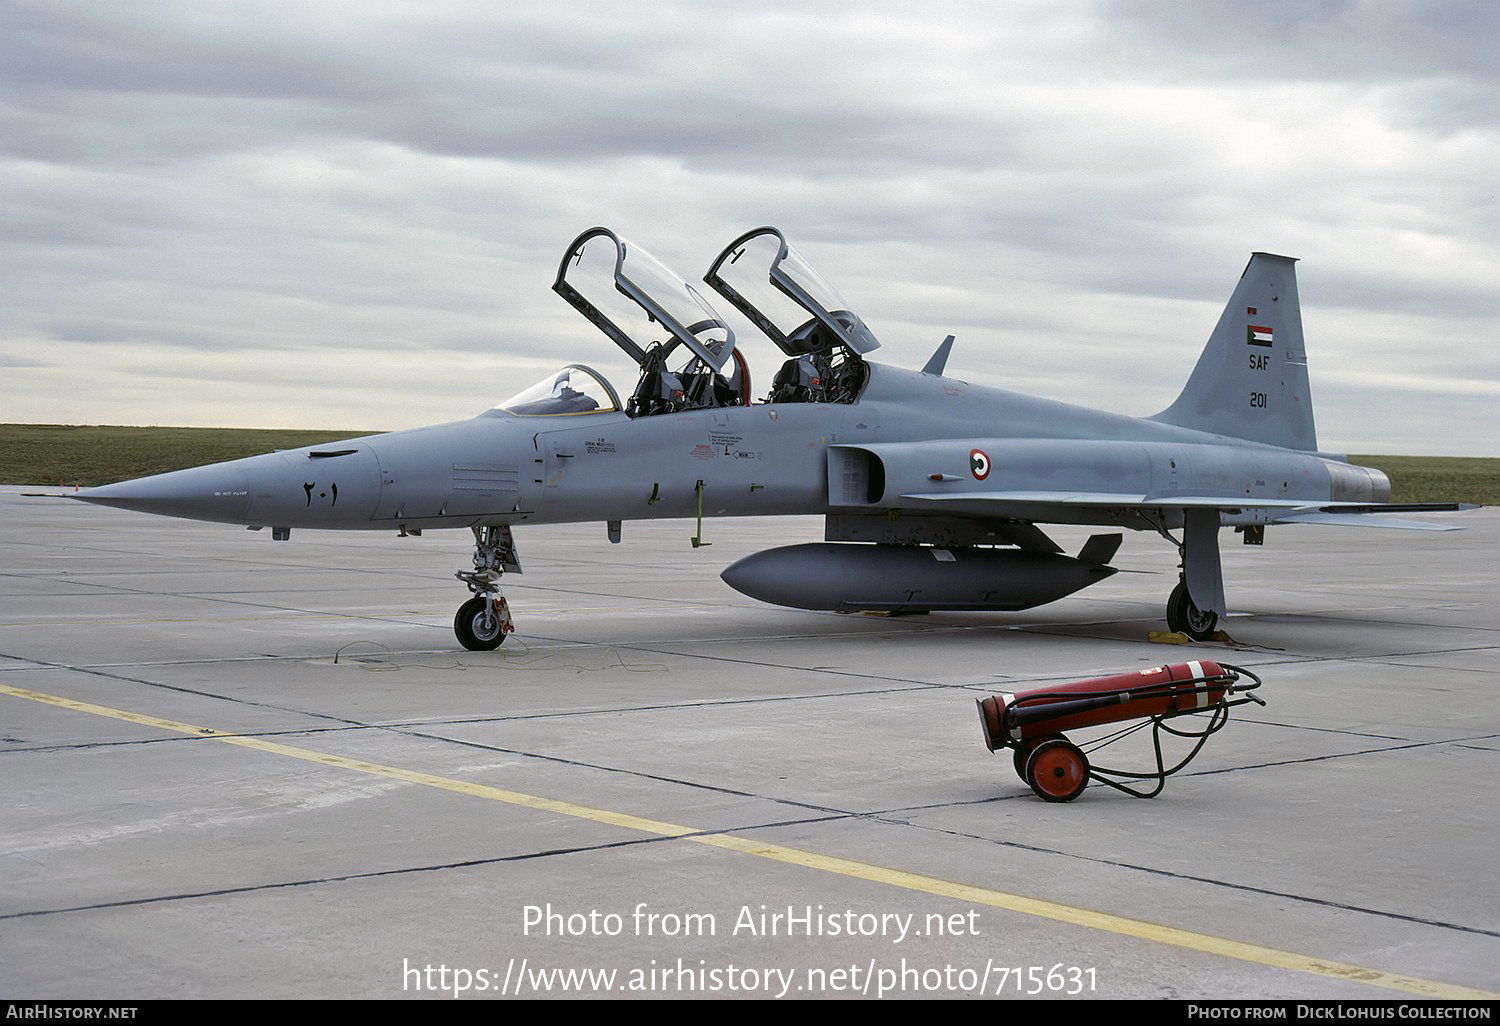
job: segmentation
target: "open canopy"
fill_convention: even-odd
[[[790,357],[828,351],[840,345],[856,355],[867,354],[880,346],[878,341],[837,292],[786,240],[777,227],[757,228],[737,238],[717,257],[704,280],[745,314]]]
[[[647,364],[652,349],[660,349],[658,364],[681,344],[714,371],[723,367],[734,349],[734,333],[692,286],[643,249],[601,226],[585,231],[567,248],[553,288],[643,367]]]

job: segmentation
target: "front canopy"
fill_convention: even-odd
[[[723,367],[734,349],[734,333],[692,286],[643,249],[601,226],[581,234],[566,250],[553,288],[643,367],[647,364],[649,351],[658,349],[660,363],[680,344],[714,371]]]
[[[613,412],[621,409],[618,396],[606,380],[592,369],[575,363],[552,373],[498,405],[496,409],[518,416],[558,416]]]

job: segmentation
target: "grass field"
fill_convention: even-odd
[[[359,431],[318,431],[4,424],[0,426],[0,483],[91,486],[198,465],[367,434]]]
[[[316,431],[4,424],[0,426],[0,483],[91,486],[186,467],[367,434],[360,431]],[[1392,480],[1394,502],[1411,502],[1455,500],[1488,504],[1500,503],[1500,459],[1489,458],[1352,455],[1352,462],[1382,468]]]
[[[1350,455],[1350,462],[1375,467],[1385,472],[1392,482],[1392,502],[1425,502],[1454,500],[1489,505],[1500,503],[1500,459],[1473,457],[1431,457],[1376,455]]]

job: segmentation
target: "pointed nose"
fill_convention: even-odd
[[[220,522],[242,523],[251,500],[252,476],[247,459],[223,463],[182,470],[86,489],[73,493],[70,497],[86,502],[161,515]]]

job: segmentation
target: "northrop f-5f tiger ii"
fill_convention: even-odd
[[[1272,524],[1321,524],[1448,529],[1385,514],[1459,508],[1456,504],[1391,505],[1386,475],[1318,450],[1293,258],[1254,253],[1178,399],[1160,413],[1140,419],[967,383],[944,374],[954,337],[947,337],[919,371],[872,361],[879,343],[869,327],[773,226],[748,231],[721,251],[702,280],[781,349],[779,369],[759,392],[731,328],[695,288],[634,244],[601,226],[580,234],[564,253],[553,288],[640,367],[628,394],[585,365],[568,365],[473,419],[241,459],[79,491],[84,501],[173,516],[264,528],[283,541],[292,528],[385,530],[404,535],[439,528],[469,528],[475,537],[474,564],[455,573],[473,595],[456,611],[455,634],[466,649],[494,649],[513,627],[499,581],[521,569],[512,529],[527,524],[603,521],[615,542],[626,520],[695,517],[744,516],[822,514],[826,540],[762,551],[725,569],[727,584],[756,599],[794,607],[840,611],[1019,610],[1056,600],[1110,576],[1123,529],[1157,533],[1178,549],[1182,574],[1165,607],[1171,629],[1207,640],[1227,610],[1218,543],[1224,527],[1259,545]],[[1092,525],[1107,528],[1069,556],[1039,525]]]

